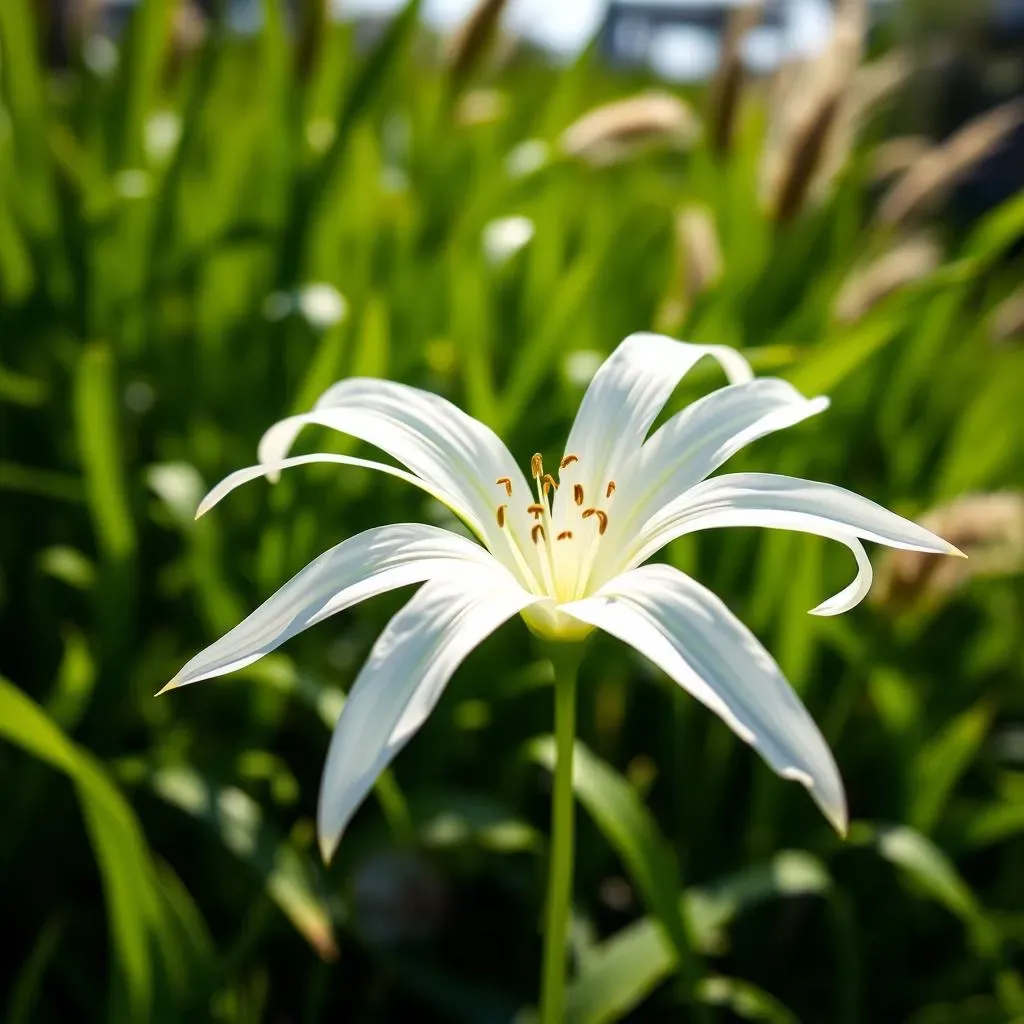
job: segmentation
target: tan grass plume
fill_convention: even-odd
[[[897,180],[883,198],[876,214],[879,223],[891,227],[896,227],[917,219],[935,208],[970,169],[996,151],[1012,132],[1024,122],[1024,100],[1016,99],[999,106],[975,118],[944,142],[931,148]]]
[[[564,153],[595,165],[613,163],[650,148],[689,148],[699,135],[699,125],[690,105],[668,92],[651,90],[592,109],[568,127],[561,136],[560,147]]]
[[[925,553],[897,550],[888,550],[880,560],[871,594],[872,603],[891,609],[914,607],[935,607],[973,578],[1024,573],[1024,491],[1003,491],[968,495],[933,510],[919,520],[921,525],[938,532],[967,555],[967,559],[950,559]]]
[[[744,76],[741,45],[746,33],[758,24],[763,14],[763,0],[753,1],[733,9],[728,19],[722,42],[720,59],[709,90],[709,115],[708,120],[711,150],[719,155],[725,155],[730,149],[741,98]]]
[[[1024,342],[1024,287],[1020,287],[998,305],[991,314],[989,322],[989,338],[994,345],[1005,345]]]
[[[464,82],[477,67],[490,46],[508,0],[479,0],[476,6],[452,37],[446,51],[445,62],[452,80],[458,83]]]
[[[871,180],[877,183],[884,183],[904,173],[921,159],[924,154],[931,148],[932,142],[925,136],[911,135],[893,137],[880,143],[872,152],[869,174]]]
[[[670,286],[657,314],[657,328],[667,333],[673,333],[681,327],[695,300],[712,287],[721,278],[724,263],[717,229],[712,213],[707,207],[694,205],[678,210],[674,220],[674,267]]]
[[[904,239],[887,252],[866,266],[854,269],[840,287],[834,306],[834,315],[840,321],[851,324],[861,319],[880,302],[898,290],[923,279],[938,267],[942,258],[942,249],[931,235],[922,234]]]

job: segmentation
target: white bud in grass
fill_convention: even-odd
[[[514,178],[526,177],[538,171],[548,163],[550,158],[550,145],[542,139],[528,139],[515,146],[507,155],[505,161],[505,168],[508,175]]]
[[[574,386],[581,388],[586,387],[597,371],[603,361],[602,353],[592,349],[583,349],[568,353],[563,361],[562,370],[567,381]]]
[[[174,111],[166,110],[154,113],[147,120],[145,126],[144,141],[147,154],[152,161],[161,162],[171,155],[177,146],[181,135],[181,119]]]
[[[343,295],[331,285],[326,283],[311,283],[300,288],[296,296],[296,305],[300,313],[314,328],[325,329],[343,320],[347,316],[348,305]]]
[[[150,179],[148,174],[140,169],[123,169],[116,174],[114,180],[114,188],[118,195],[126,199],[136,199],[145,197],[150,191]]]
[[[534,234],[534,223],[526,216],[511,216],[490,221],[484,228],[482,241],[485,256],[492,266],[506,262],[530,242]]]
[[[88,37],[83,44],[83,60],[87,68],[95,74],[102,77],[107,77],[115,71],[119,62],[119,50],[115,43],[105,35],[95,34]]]

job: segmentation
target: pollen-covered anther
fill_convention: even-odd
[[[606,489],[606,498],[610,498],[614,493],[616,489],[616,484],[613,480],[608,482]]]
[[[500,528],[504,528],[506,519],[506,511],[507,505],[502,504],[497,507],[496,514],[497,523]]]
[[[506,495],[510,497],[512,496],[512,480],[508,477],[501,477],[496,480],[496,484],[500,486],[504,486],[506,491]]]
[[[573,488],[573,498],[576,505],[581,507],[584,503],[584,491],[581,484],[575,484]]]
[[[607,528],[608,522],[608,516],[604,511],[594,508],[587,508],[582,514],[582,518],[586,519],[592,516],[597,516],[599,521],[599,535],[603,535]]]
[[[539,519],[543,514],[545,510],[544,506],[540,504],[533,504],[527,507],[527,512],[533,515],[535,519]]]
[[[558,490],[559,484],[551,474],[543,474],[541,480],[543,493],[546,495],[550,489]]]
[[[542,457],[538,452],[531,457],[531,474],[534,479],[541,478],[544,474]]]
[[[531,537],[535,545],[545,538],[545,534],[543,526],[538,523],[531,528]]]
[[[559,468],[562,470],[566,469],[570,465],[579,461],[577,456],[570,454],[562,458]]]
[[[567,531],[563,531],[557,535],[557,540],[565,540],[572,539],[573,535],[571,531],[565,530]]]

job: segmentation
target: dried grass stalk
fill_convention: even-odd
[[[723,39],[720,59],[709,93],[710,99],[709,118],[711,150],[717,154],[726,155],[730,149],[743,85],[744,73],[741,50],[742,41],[747,32],[759,23],[763,12],[762,0],[753,0],[753,2],[734,9],[729,17]]]
[[[716,225],[710,210],[704,207],[694,206],[680,210],[675,219],[676,260],[679,271],[680,292],[688,305],[715,284],[721,276],[723,268],[723,258]]]
[[[464,82],[478,65],[486,52],[496,31],[500,19],[506,5],[506,0],[479,0],[477,5],[451,39],[447,49],[445,61],[452,79],[458,83]]]
[[[784,223],[790,221],[805,207],[808,197],[820,189],[823,169],[836,169],[844,163],[853,135],[852,116],[849,109],[851,80],[861,58],[866,20],[864,0],[846,0],[837,11],[835,32],[831,44],[820,58],[777,79],[777,102],[762,165],[762,185],[768,207],[777,221]]]
[[[594,109],[581,117],[563,132],[559,143],[563,152],[595,165],[613,163],[645,149],[658,147],[687,148],[697,139],[700,127],[690,106],[674,95],[660,91],[648,91],[629,98],[612,102]]]
[[[905,172],[920,160],[931,147],[931,141],[925,136],[908,135],[891,138],[878,145],[872,153],[870,170],[869,174],[872,181],[879,183],[887,181]]]
[[[1007,491],[966,496],[933,510],[920,519],[921,525],[940,534],[963,551],[968,559],[952,559],[925,553],[897,550],[887,551],[880,561],[871,597],[874,604],[893,609],[936,606],[973,578],[985,576],[1002,576],[1024,572],[1024,492]]]
[[[925,234],[905,239],[869,265],[854,270],[841,285],[834,307],[834,314],[839,321],[850,323],[858,321],[881,301],[896,291],[924,278],[939,266],[942,256],[942,250],[933,237]]]
[[[1001,105],[974,119],[943,143],[932,148],[902,175],[883,198],[877,212],[877,222],[890,227],[898,227],[918,218],[938,205],[969,170],[990,155],[1024,122],[1024,100],[1017,99]]]
[[[989,336],[993,344],[1004,345],[1024,341],[1024,287],[1020,287],[995,308],[991,316],[989,324]]]

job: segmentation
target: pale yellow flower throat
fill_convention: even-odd
[[[531,460],[531,474],[536,484],[536,500],[531,499],[525,510],[534,521],[529,535],[537,551],[541,580],[537,578],[509,525],[507,513],[508,503],[499,504],[496,509],[497,524],[505,536],[517,565],[531,590],[562,602],[578,599],[584,594],[601,538],[608,529],[608,510],[587,504],[583,484],[571,483],[571,504],[566,496],[560,501],[556,517],[555,496],[562,483],[570,484],[560,479],[580,463],[576,455],[566,455],[560,462],[558,479],[544,470],[541,454],[535,454]],[[506,497],[513,498],[512,480],[501,476],[495,484],[504,488]],[[605,503],[611,499],[616,489],[615,481],[609,480],[604,489]]]

